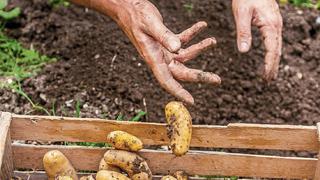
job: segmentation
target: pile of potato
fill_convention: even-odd
[[[95,176],[92,175],[80,178],[80,180],[137,180],[152,180],[152,173],[146,161],[136,153],[143,148],[143,144],[140,139],[126,132],[120,131],[113,131],[107,135],[107,143],[111,144],[114,149],[111,149],[106,152],[100,162],[99,166],[99,170]],[[165,112],[168,125],[168,136],[170,140],[170,146],[173,152],[177,156],[184,155],[188,150],[191,139],[192,127],[192,122],[191,117],[187,109],[179,102],[171,102],[165,106]],[[77,172],[64,154],[57,150],[53,150],[46,153],[43,159],[43,164],[49,180],[78,180]],[[172,176],[168,175],[161,178],[164,180],[187,180],[188,176],[182,171],[178,171]]]

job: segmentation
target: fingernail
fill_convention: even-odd
[[[181,47],[181,43],[178,37],[171,36],[171,38],[170,36],[168,40],[169,44],[169,50],[170,52],[174,52],[178,51]]]
[[[192,96],[189,92],[185,90],[182,90],[178,92],[177,95],[178,95],[177,97],[181,100],[190,105],[193,105],[194,104],[194,100]]]
[[[214,75],[215,79],[215,83],[216,85],[220,85],[221,83],[221,79],[218,75]]]
[[[247,52],[249,50],[249,46],[247,42],[241,42],[240,47],[240,51],[243,52]]]

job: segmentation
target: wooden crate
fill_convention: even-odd
[[[45,141],[90,142],[105,142],[107,133],[116,130],[123,130],[139,137],[145,145],[167,145],[166,124],[102,120],[104,119],[75,118],[16,115],[0,111],[0,164],[1,168],[0,179],[6,180],[15,174],[29,176],[30,180],[35,179],[46,179],[43,172],[42,157],[49,150],[57,149],[63,152],[70,160],[77,170],[96,171],[100,160],[107,148],[100,148],[73,146],[51,145],[34,145],[17,143],[17,140]],[[270,178],[311,179],[320,179],[320,164],[316,158],[287,157],[245,154],[210,151],[191,151],[181,157],[175,157],[170,151],[145,149],[138,153],[146,159],[153,173],[159,175],[171,173],[177,170],[183,170],[192,175],[214,176],[218,175],[227,176]],[[250,124],[230,124],[226,126],[208,126],[194,125],[192,138],[191,147],[212,148],[235,148],[258,149],[285,150],[319,152],[318,127],[312,126],[272,125]],[[31,169],[35,172],[21,172],[21,169]]]

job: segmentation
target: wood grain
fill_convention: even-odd
[[[272,156],[252,155],[216,152],[201,152],[193,151],[182,157],[175,157],[172,153],[165,151],[144,150],[138,153],[146,159],[150,167],[154,174],[166,174],[174,172],[178,170],[184,170],[191,175],[218,175],[231,176],[254,177],[264,177],[301,179],[306,178],[310,179],[314,177],[317,161],[317,159],[311,158],[282,157]],[[42,169],[42,157],[47,151],[57,149],[64,153],[72,163],[75,168],[79,170],[97,170],[99,162],[106,150],[101,148],[92,148],[65,146],[45,146],[23,145],[15,144],[13,145],[14,159],[16,168],[24,168],[37,170]]]
[[[47,180],[47,176],[45,172],[43,171],[15,171],[14,174],[15,177],[19,177],[23,179],[27,179],[29,178],[31,180]],[[189,180],[207,180],[207,178],[195,177],[188,177]],[[90,175],[90,173],[78,173],[78,177],[86,176]],[[162,176],[156,175],[151,179],[156,180],[160,180]],[[225,180],[225,178],[213,178],[216,180]],[[237,180],[242,180],[241,178]]]
[[[320,180],[320,158],[319,160],[320,156],[320,149],[318,152],[318,159],[316,167],[315,174],[313,179],[316,180]],[[320,142],[320,123],[317,123],[317,130],[318,142]]]
[[[11,179],[11,178],[13,174],[13,160],[12,155],[11,142],[10,133],[9,129],[11,121],[11,115],[10,113],[0,112],[0,179],[3,180],[7,179]]]
[[[168,139],[166,133],[166,124],[153,123],[131,122],[117,121],[97,119],[51,117],[37,116],[29,116],[13,115],[12,127],[11,130],[12,138],[16,140],[31,140],[54,141],[85,142],[105,142],[107,133],[116,130],[122,130],[132,134],[140,138],[145,145],[168,145]],[[203,126],[197,125],[193,126],[193,131],[191,147],[231,148],[263,149],[286,150],[307,151],[318,152],[317,130],[315,126],[270,125],[248,124],[230,124],[227,126]]]

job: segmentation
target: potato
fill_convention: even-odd
[[[168,175],[164,176],[160,179],[163,180],[177,180],[175,177]]]
[[[94,175],[90,175],[88,176],[84,176],[79,179],[81,180],[95,180],[93,176]]]
[[[102,158],[99,165],[99,170],[107,170],[117,172],[121,172],[121,171],[118,167],[110,165],[105,162],[104,158]]]
[[[105,153],[104,158],[105,162],[108,164],[119,167],[120,168],[126,172],[129,176],[130,177],[132,177],[136,174],[138,174],[142,172],[146,173],[148,175],[148,179],[152,180],[152,174],[150,169],[149,169],[148,165],[144,159],[138,155],[132,152],[125,151],[121,150],[109,150]]]
[[[148,174],[144,172],[143,172],[136,174],[131,177],[132,180],[148,180],[149,178]]]
[[[125,150],[129,151],[133,151],[135,152],[140,150],[143,148],[143,144],[140,139],[139,139],[135,136],[123,131],[112,131],[114,132],[110,132],[107,137],[107,143],[111,144],[115,149]]]
[[[188,180],[188,174],[186,172],[182,171],[177,171],[174,173],[174,177],[178,180]]]
[[[112,171],[104,170],[100,170],[96,175],[96,180],[131,180],[128,177],[120,173]]]
[[[176,156],[180,156],[186,154],[189,149],[190,141],[191,141],[192,129],[192,119],[190,114],[183,104],[180,102],[173,101],[173,102],[168,103],[165,108],[165,112],[166,118],[168,125],[167,133],[170,140],[170,146],[173,152]]]
[[[43,165],[46,172],[49,180],[53,180],[56,178],[54,177],[63,176],[69,176],[74,180],[78,180],[77,174],[75,170],[69,161],[60,151],[56,150],[53,150],[46,153],[43,158]]]
[[[54,179],[56,180],[74,180],[69,176],[59,176]]]

